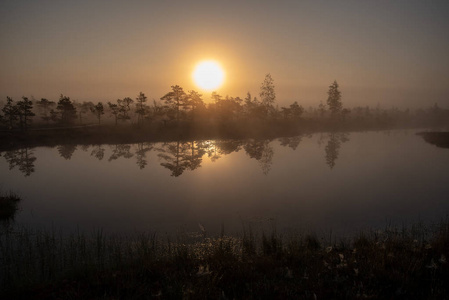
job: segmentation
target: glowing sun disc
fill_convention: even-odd
[[[198,64],[195,68],[193,74],[193,79],[196,85],[201,88],[205,90],[211,90],[215,89],[219,87],[223,84],[225,75],[223,70],[217,62],[209,60],[210,61],[203,61]]]

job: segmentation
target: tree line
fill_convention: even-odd
[[[328,96],[325,103],[321,102],[317,108],[310,107],[306,109],[296,101],[285,107],[279,107],[276,103],[276,95],[274,81],[271,75],[267,74],[261,85],[258,97],[253,97],[249,91],[245,98],[224,96],[214,92],[210,95],[212,102],[205,103],[203,95],[194,90],[186,91],[178,85],[171,86],[170,90],[157,101],[149,102],[147,97],[142,91],[133,99],[129,97],[106,103],[83,102],[79,103],[62,94],[57,102],[44,98],[33,101],[25,97],[15,103],[12,98],[8,97],[0,115],[0,122],[7,130],[18,129],[26,131],[31,125],[33,120],[38,114],[41,126],[73,126],[77,124],[82,125],[87,121],[102,124],[103,115],[107,114],[115,125],[131,123],[140,127],[156,124],[162,127],[167,127],[185,124],[202,124],[206,126],[211,123],[221,125],[237,123],[247,126],[257,124],[274,122],[293,125],[299,125],[304,119],[337,122],[346,122],[350,120],[357,123],[369,122],[373,124],[390,125],[411,123],[417,121],[421,123],[444,123],[449,121],[449,110],[440,108],[437,104],[427,110],[418,110],[414,112],[408,110],[400,110],[394,107],[388,110],[377,107],[373,109],[368,106],[355,107],[351,109],[343,107],[341,91],[338,82],[334,81],[328,88]]]

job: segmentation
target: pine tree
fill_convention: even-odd
[[[29,125],[31,121],[31,117],[35,116],[35,115],[32,110],[33,106],[32,101],[30,100],[26,97],[22,97],[22,100],[17,102],[17,114],[19,115],[20,123],[20,127],[25,130],[27,130],[28,126]]]
[[[112,102],[108,102],[108,104],[110,111],[111,114],[114,115],[115,119],[115,125],[117,125],[118,116],[120,111],[120,109],[118,105],[116,104],[110,103]]]
[[[146,107],[145,103],[147,100],[147,98],[144,93],[140,92],[138,97],[136,99],[136,108],[137,106],[136,112],[138,115],[138,124],[140,125],[142,123],[147,110],[146,111]]]
[[[181,107],[185,107],[188,103],[188,98],[182,87],[175,85],[176,86],[171,86],[172,89],[173,90],[159,99],[163,100],[167,104],[170,109],[174,109],[176,112],[176,118],[177,122],[179,122],[180,116],[180,111]]]
[[[49,109],[51,109],[55,104],[55,102],[53,101],[49,101],[49,100],[45,98],[40,98],[42,99],[36,102],[36,103],[38,107],[42,110],[42,119],[47,123],[51,120],[51,116],[48,114],[50,113]]]
[[[69,97],[67,97],[61,94],[56,108],[59,112],[58,120],[63,124],[65,124],[72,123],[76,118],[77,120],[77,114],[76,109]]]
[[[268,107],[274,105],[276,98],[274,82],[271,76],[271,74],[267,74],[265,77],[264,81],[261,86],[260,91],[260,96],[262,104]]]
[[[97,117],[99,123],[98,123],[100,126],[101,122],[101,115],[105,114],[104,113],[104,107],[102,103],[100,102],[99,101],[96,105],[91,108],[91,112]]]
[[[7,102],[3,108],[2,109],[4,116],[5,122],[6,122],[9,129],[12,129],[14,126],[15,121],[19,120],[18,119],[18,115],[17,108],[13,103],[13,99],[11,97],[7,97]]]
[[[118,119],[125,120],[131,119],[128,113],[130,110],[131,109],[130,106],[134,101],[130,98],[128,97],[123,98],[125,99],[118,99],[117,102],[119,109]]]
[[[335,116],[340,113],[342,109],[341,94],[341,93],[338,88],[339,88],[337,81],[333,81],[335,82],[330,86],[329,86],[327,103],[331,112],[332,116]]]

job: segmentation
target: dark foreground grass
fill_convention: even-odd
[[[0,273],[1,299],[447,299],[449,294],[449,221],[429,229],[419,225],[401,230],[387,229],[381,232],[364,233],[354,238],[331,245],[325,245],[313,235],[302,235],[256,234],[246,231],[239,237],[193,238],[180,234],[174,241],[167,237],[145,234],[130,236],[105,236],[101,231],[89,235],[83,234],[59,235],[54,232],[40,232],[24,229],[3,232],[0,239]]]
[[[18,204],[21,199],[19,196],[11,192],[5,194],[1,192],[0,193],[0,221],[7,221],[14,218],[15,213],[18,211]]]

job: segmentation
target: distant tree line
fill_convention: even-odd
[[[106,103],[83,102],[79,103],[61,94],[57,103],[44,98],[39,100],[29,99],[25,97],[16,102],[8,96],[0,114],[0,123],[4,129],[27,130],[32,126],[32,122],[36,116],[40,116],[40,127],[85,125],[87,121],[101,125],[105,114],[111,119],[116,126],[123,124],[132,124],[138,127],[158,126],[162,128],[194,124],[206,126],[213,125],[224,126],[235,124],[244,127],[275,123],[287,126],[318,125],[324,123],[328,125],[351,123],[356,125],[389,126],[412,124],[425,126],[430,125],[447,124],[449,120],[449,110],[440,108],[437,104],[426,110],[399,110],[398,108],[384,109],[379,106],[373,108],[366,106],[361,106],[350,109],[343,106],[340,88],[336,80],[329,86],[326,104],[320,103],[317,108],[311,107],[306,109],[296,101],[285,107],[279,107],[276,103],[276,95],[274,81],[271,75],[267,74],[260,87],[259,98],[253,97],[249,91],[245,98],[224,96],[212,91],[210,103],[205,103],[202,93],[192,90],[187,92],[181,87],[177,85],[172,86],[170,90],[158,100],[154,100],[150,104],[144,93],[140,92],[137,97],[133,99],[129,97]]]

